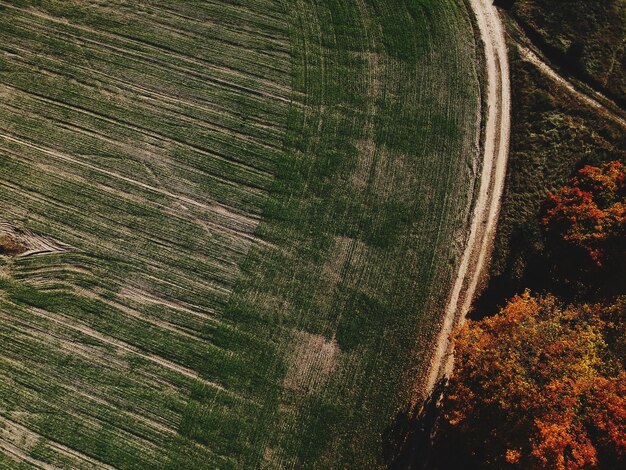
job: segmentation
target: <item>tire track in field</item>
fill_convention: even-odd
[[[44,148],[4,133],[0,133],[0,137],[6,140],[31,148],[48,155],[78,165],[83,166],[92,170],[110,177],[115,178],[130,184],[155,193],[163,195],[175,200],[209,211],[217,211],[224,215],[228,215],[234,219],[239,220],[239,218],[246,220],[252,226],[256,225],[256,221],[252,219],[250,215],[245,215],[231,212],[229,209],[216,203],[214,207],[206,203],[156,187],[147,184],[122,175],[79,160],[54,150]]]
[[[254,37],[258,36],[264,38],[270,42],[285,46],[286,50],[288,50],[289,46],[288,42],[282,37],[270,34],[265,32],[260,29],[251,29],[245,24],[229,25],[231,27],[230,31],[233,31],[243,35],[244,34]],[[216,28],[223,27],[222,23],[213,20],[209,18],[205,18],[201,21],[197,18],[192,17],[168,8],[171,5],[152,5],[153,10],[164,12],[168,15],[186,20],[190,23],[196,23],[202,26],[209,25]]]
[[[199,381],[203,384],[239,398],[237,394],[231,391],[227,390],[219,384],[213,382],[200,377],[197,372],[163,357],[142,351],[130,344],[107,335],[101,333],[90,327],[49,311],[32,307],[27,310],[35,316],[47,319],[64,327],[78,332],[91,337],[122,351],[136,355],[141,358],[154,363],[190,379]]]
[[[119,356],[114,356],[103,351],[101,346],[86,345],[68,338],[54,330],[33,321],[29,321],[14,313],[8,314],[0,310],[0,319],[10,323],[23,334],[28,335],[31,340],[43,346],[49,346],[54,345],[57,350],[66,352],[97,365],[103,370],[109,369],[122,370],[128,369],[128,364]],[[143,387],[153,387],[157,384],[163,390],[177,391],[180,389],[176,385],[157,375],[150,372],[138,369],[134,372],[133,381]],[[13,366],[33,372],[32,364],[20,356],[20,362],[16,362]],[[30,357],[26,358],[31,361],[37,359]],[[11,360],[4,356],[2,360]],[[41,320],[46,320],[41,317],[35,317]],[[12,308],[17,308],[14,304]]]
[[[29,464],[36,468],[47,470],[57,470],[57,468],[53,466],[43,462],[36,460],[31,457],[25,452],[20,448],[14,445],[6,439],[0,438],[0,449],[14,460],[20,462],[24,462]]]
[[[274,47],[270,49],[259,47],[252,47],[245,41],[237,43],[226,31],[220,41],[230,46],[244,50],[273,58],[278,57],[289,58],[289,51],[288,47]],[[241,71],[230,66],[220,65],[207,61],[197,56],[182,52],[170,47],[160,47],[162,50],[180,57],[189,62],[201,65],[207,65],[215,69],[228,75],[247,77]],[[200,39],[215,41],[215,37],[204,38],[200,37],[193,31],[172,26],[166,22],[160,21],[156,18],[150,19],[154,24],[158,25],[160,30],[167,31],[173,36],[180,36],[187,40],[191,40],[196,41]],[[277,88],[288,95],[288,89],[286,84],[282,86],[276,83],[267,80],[265,76],[258,73],[248,73],[247,76],[255,78],[257,82],[272,87]],[[147,41],[121,34],[115,35],[126,40],[134,44],[140,45],[146,48],[154,48],[154,45]],[[286,43],[282,43],[281,46],[286,46]],[[142,16],[140,12],[136,15]]]
[[[15,422],[12,420],[0,415],[0,439],[6,443],[16,439],[20,441],[25,440],[30,441],[34,445],[44,437],[27,427]],[[59,453],[91,465],[94,468],[100,468],[106,470],[115,470],[115,468],[107,464],[54,441],[50,440],[46,440],[46,445]],[[56,468],[38,461],[37,465],[46,468]],[[32,461],[27,462],[34,464]]]
[[[12,313],[8,314],[0,310],[0,318],[12,324],[14,329],[21,335],[26,335],[31,343],[35,343],[43,348],[54,347],[56,351],[78,357],[91,365],[97,364],[105,376],[112,371],[130,371],[132,367],[122,356],[107,353],[104,348],[104,343],[98,346],[92,345],[87,345],[52,328],[46,323],[39,323],[25,319]],[[144,388],[149,387],[153,389],[158,388],[159,393],[183,393],[181,386],[170,379],[166,378],[147,370],[134,369],[132,379],[134,386]],[[20,350],[17,356],[12,359],[7,356],[2,357],[2,361],[8,361],[12,367],[28,374],[43,374],[49,377],[52,384],[55,374],[54,369],[41,370],[45,367],[36,355],[24,354],[27,350]],[[159,410],[158,414],[152,411],[147,411],[149,415],[157,416],[163,421],[172,422],[177,419],[175,414],[170,413]],[[88,387],[89,383],[75,376],[71,376],[73,386],[81,385]],[[40,316],[36,318],[43,320]],[[62,387],[66,386],[61,383]]]
[[[82,402],[75,397],[65,393],[61,399],[55,404],[49,403],[45,400],[43,393],[53,381],[50,377],[42,382],[41,370],[32,367],[27,368],[21,363],[16,366],[19,371],[18,378],[14,379],[16,369],[12,370],[13,376],[9,377],[9,384],[27,386],[21,393],[19,402],[13,403],[12,409],[3,408],[0,415],[9,415],[12,421],[26,427],[39,436],[46,439],[55,438],[54,434],[45,436],[38,423],[29,423],[28,419],[22,419],[29,415],[43,414],[58,415],[66,418],[70,416],[80,420],[83,425],[92,431],[104,429],[112,424],[110,415],[103,414],[103,410],[85,409],[86,401],[83,397]],[[134,430],[129,427],[114,426],[110,430],[123,441],[132,444],[129,448],[135,447],[130,452],[141,449],[154,455],[162,449],[156,439],[163,433],[155,428],[146,428],[139,430]],[[67,449],[85,455],[77,449],[62,446]],[[53,440],[48,440],[45,444],[57,443]],[[20,446],[24,448],[25,443],[20,441]],[[61,384],[62,388],[67,391],[67,387]],[[145,432],[152,432],[152,437]]]
[[[224,279],[216,277],[212,279],[215,282],[206,282],[200,277],[187,278],[182,271],[178,270],[174,271],[168,270],[159,263],[151,259],[126,253],[126,259],[142,262],[153,269],[155,273],[161,274],[162,278],[148,275],[143,276],[159,283],[166,283],[174,288],[184,290],[198,288],[203,289],[205,293],[212,293],[217,298],[228,293],[230,288]],[[124,256],[125,251],[120,249],[114,244],[101,242],[100,245],[104,247],[111,253],[115,253],[119,256]],[[44,216],[43,220],[31,213],[30,216],[31,220],[38,220],[44,224],[46,220]],[[34,199],[33,193],[22,192],[24,198]],[[119,229],[120,233],[131,237],[131,231]],[[7,183],[2,183],[2,186],[14,190],[16,190]],[[80,208],[74,206],[73,213],[80,213]],[[66,210],[69,205],[66,204],[62,206]],[[94,239],[90,241],[95,244],[98,239]],[[180,283],[173,283],[176,279]],[[211,321],[217,321],[214,317]],[[206,307],[201,310],[207,311]]]
[[[267,121],[254,116],[242,114],[233,108],[214,101],[209,101],[198,96],[192,100],[181,96],[169,95],[152,88],[148,89],[144,86],[104,72],[95,68],[91,68],[72,63],[71,67],[82,71],[91,78],[96,75],[106,78],[103,82],[97,84],[105,86],[107,82],[121,84],[133,91],[132,96],[141,95],[148,101],[156,103],[163,99],[178,105],[196,109],[210,114],[212,119],[220,118],[225,119],[227,114],[232,118],[233,116],[244,117],[256,124],[252,127],[256,130],[263,129],[274,132],[277,126]],[[25,57],[34,53],[14,44],[0,46],[0,50],[13,60],[20,61],[29,66],[34,66],[46,74],[66,78],[66,74],[61,71],[51,69],[33,61],[28,61]],[[40,57],[51,63],[68,65],[65,61],[48,56]],[[261,138],[250,135],[240,134],[252,139],[256,139],[258,144],[262,144],[267,137]],[[80,85],[96,88],[93,84],[84,82],[73,76]],[[211,122],[212,125],[219,126],[230,132],[237,132],[232,129],[215,122]],[[92,49],[99,50],[97,47]]]
[[[83,72],[92,79],[96,76],[104,78],[104,82],[97,82],[99,87],[110,84],[107,91],[118,93],[126,98],[132,97],[134,99],[140,98],[153,106],[163,106],[162,100],[171,104],[168,111],[178,116],[182,116],[184,120],[189,121],[215,132],[226,134],[232,137],[275,151],[280,151],[282,147],[276,142],[275,127],[268,125],[268,123],[248,115],[244,116],[232,109],[219,106],[211,102],[209,107],[204,101],[199,99],[193,100],[171,95],[133,83],[117,76],[112,75],[93,68],[84,67],[77,64],[72,64],[73,68]],[[34,61],[25,58],[33,53],[14,44],[10,44],[11,50],[3,48],[7,45],[0,45],[0,50],[12,60],[18,61],[28,66],[33,66],[38,68],[40,72],[52,77],[67,78],[65,74],[58,69],[59,65],[63,67],[64,61],[45,56],[45,60],[57,66],[56,70],[48,65],[44,66]],[[246,119],[253,124],[251,128],[265,134],[263,138],[236,130],[232,121],[237,117]],[[200,118],[190,115],[182,110],[186,107],[210,116],[210,122],[206,117]],[[72,77],[82,86],[97,90],[97,86],[81,78]],[[228,126],[223,122],[228,121]]]
[[[259,243],[267,245],[269,243],[253,233],[253,226],[233,217],[230,212],[223,212],[219,210],[205,211],[213,216],[222,216],[215,221],[205,220],[190,211],[190,208],[179,202],[179,206],[182,211],[177,211],[168,205],[157,202],[136,194],[116,188],[102,182],[93,182],[84,175],[71,171],[66,167],[62,169],[49,163],[40,163],[34,159],[27,158],[33,167],[57,179],[79,184],[90,184],[126,203],[138,205],[144,205],[162,211],[174,220],[184,223],[195,224],[212,234],[220,233],[222,237],[227,238],[231,243],[230,249],[234,251],[237,244],[248,246],[252,243]],[[174,247],[183,248],[182,244],[177,243],[172,239],[160,237],[155,238],[151,232],[141,231],[136,229],[132,235],[136,235],[138,231],[152,241],[160,244],[165,241]],[[219,257],[220,253],[208,252],[204,254],[216,257],[215,262],[220,266],[232,266],[233,261]],[[13,159],[24,159],[21,155],[0,145],[0,150]],[[62,206],[65,210],[70,207],[69,203]],[[124,233],[131,234],[127,229]],[[75,210],[80,212],[79,207]]]
[[[216,295],[222,295],[228,292],[229,289],[222,278],[214,277],[212,283],[204,282],[198,278],[185,280],[188,285],[199,286]],[[150,259],[144,257],[126,254],[126,259],[139,261],[144,263],[160,272],[168,273],[163,278],[159,278],[163,283],[167,279],[172,280],[175,274],[181,274],[182,272],[177,270],[174,274],[170,267],[170,271],[164,271],[160,264]],[[139,234],[144,235],[143,239],[147,240],[172,250],[177,250],[175,244],[170,240],[151,237],[148,232]],[[0,183],[0,185],[6,189],[19,192],[23,197],[28,199],[45,201],[50,204],[54,203],[43,196],[35,198],[32,193],[26,192],[17,189],[7,183]],[[128,229],[118,227],[116,231],[120,236],[124,236],[126,240],[131,239],[136,240],[138,230],[132,231]],[[116,243],[111,243],[101,242],[100,245],[105,248],[111,253],[116,253],[119,257],[124,256],[125,252],[123,249],[116,248]],[[80,207],[73,206],[71,211],[67,210],[69,206],[68,204],[61,205],[56,202],[56,206],[74,214],[82,213]],[[212,267],[220,269],[221,265],[217,264],[219,260],[210,259],[209,261],[214,263]],[[98,216],[93,215],[92,220],[96,219],[111,222],[111,220]],[[37,220],[46,221],[45,216],[43,220],[31,213],[30,217],[33,221]],[[99,239],[91,237],[88,239],[92,243],[96,243]],[[210,253],[206,255],[215,258]],[[182,253],[179,249],[176,253]],[[214,283],[220,281],[219,285]],[[67,237],[69,232],[65,232]],[[226,267],[231,267],[231,263]]]
[[[86,36],[78,36],[67,31],[58,30],[39,24],[38,28],[52,29],[54,33],[71,38],[76,41],[94,45],[100,48],[112,50],[124,55],[137,57],[147,62],[157,64],[161,66],[203,79],[222,87],[242,93],[248,93],[254,96],[269,98],[289,103],[290,99],[262,89],[255,89],[227,80],[206,74],[184,66],[171,63],[165,65],[162,60],[136,49],[130,49],[106,43],[96,39],[91,39]],[[122,35],[110,33],[102,30],[98,30],[51,16],[43,12],[32,9],[25,10],[0,1],[0,5],[26,13],[36,18],[58,25],[69,26],[79,31],[102,37],[132,44],[150,51],[161,53],[166,57],[173,57],[188,63],[205,67],[209,66],[225,74],[243,77],[245,75],[240,71],[231,70],[216,65],[164,47],[158,47],[148,43]],[[263,83],[284,93],[288,91],[285,87],[281,87],[276,83],[255,76],[256,81]],[[264,55],[263,51],[253,50],[249,51]],[[237,48],[243,45],[236,45]]]
[[[97,126],[78,125],[62,119],[51,113],[46,109],[42,110],[33,106],[28,107],[26,101],[22,101],[22,107],[0,102],[0,110],[4,108],[19,113],[30,119],[53,125],[60,132],[83,136],[88,141],[81,141],[81,152],[74,152],[84,157],[89,157],[94,147],[103,151],[106,150],[110,156],[121,155],[129,155],[135,157],[136,161],[140,161],[154,165],[160,165],[176,175],[187,175],[199,179],[205,178],[213,180],[218,184],[232,188],[236,191],[246,189],[248,195],[253,192],[256,197],[262,196],[265,190],[260,189],[265,183],[260,178],[255,182],[250,181],[249,175],[241,175],[236,179],[230,179],[219,176],[219,171],[209,171],[205,169],[198,169],[189,164],[170,157],[164,157],[161,149],[154,146],[152,142],[146,144],[147,148],[133,147],[130,142],[112,139],[102,132],[91,128]],[[159,180],[159,185],[150,185],[164,190],[174,189],[175,184],[168,185]],[[189,191],[182,190],[175,193],[181,196],[190,196]],[[218,192],[207,199],[213,201],[220,197]],[[219,205],[226,206],[231,206],[225,199]],[[27,138],[17,133],[11,136],[18,138]],[[39,144],[35,139],[31,138],[33,145]],[[136,174],[132,180],[138,181]],[[169,183],[175,183],[177,180],[170,180]],[[0,132],[5,129],[0,125]],[[47,143],[52,146],[52,141]]]
[[[216,158],[224,162],[237,168],[244,173],[248,173],[253,177],[264,178],[271,181],[272,174],[267,171],[226,156],[226,155],[210,151],[193,144],[183,142],[175,138],[170,137],[165,134],[150,130],[138,125],[94,111],[77,106],[60,102],[58,100],[25,90],[21,88],[3,83],[1,85],[3,88],[23,93],[51,106],[56,106],[62,108],[97,119],[101,120],[119,127],[125,128],[168,144],[174,144],[194,152],[197,152],[210,158]],[[235,187],[245,183],[247,189],[251,191],[263,192],[266,190],[257,184],[251,181],[244,183],[234,182],[218,176],[207,171],[206,174],[224,184],[231,185]]]
[[[65,418],[71,417],[79,420],[84,426],[92,431],[104,429],[112,425],[109,420],[96,412],[82,408],[78,405],[74,397],[65,396],[58,401],[58,405],[49,405],[42,396],[42,389],[47,388],[44,384],[21,393],[23,394],[24,401],[29,404],[41,407],[49,407],[46,413],[59,415]],[[151,439],[142,436],[141,431],[138,432],[131,429],[117,426],[112,428],[112,433],[124,442],[132,442],[134,448],[130,452],[136,451],[147,452],[152,456],[155,456],[163,450],[160,444]],[[36,408],[18,408],[12,411],[12,415],[22,413],[25,415],[35,415],[40,413]],[[48,439],[41,430],[42,437]],[[32,425],[25,420],[22,424],[27,424]]]
[[[281,147],[277,144],[268,142],[269,138],[263,139],[236,130],[221,123],[198,118],[183,111],[181,107],[186,106],[210,114],[213,119],[217,113],[221,118],[226,109],[220,108],[221,113],[195,102],[157,92],[131,83],[119,78],[94,69],[73,64],[74,69],[80,70],[91,77],[95,75],[103,77],[107,81],[118,85],[110,85],[107,91],[118,94],[126,99],[136,99],[140,96],[147,106],[163,108],[163,100],[173,104],[166,110],[174,115],[177,119],[195,126],[198,126],[213,132],[224,134],[251,144],[260,146],[274,152],[280,151]],[[41,73],[52,77],[67,78],[64,74],[25,59],[30,51],[11,44],[12,49],[20,53],[20,57],[11,57],[11,59],[19,61],[28,66],[38,67]],[[97,85],[75,78],[81,85],[97,91],[99,86],[103,87],[107,83],[101,83]],[[51,62],[55,62],[50,58],[45,59]],[[226,141],[220,141],[223,145]]]
[[[449,376],[453,367],[453,345],[450,337],[453,329],[463,323],[472,303],[475,294],[486,268],[497,223],[507,167],[510,127],[510,86],[508,64],[508,56],[504,32],[497,9],[492,5],[490,0],[470,0],[471,6],[475,14],[484,48],[487,73],[487,95],[486,99],[487,113],[484,142],[482,171],[479,191],[475,205],[469,235],[463,255],[443,317],[441,330],[435,344],[435,348],[424,392],[427,396],[441,378]]]

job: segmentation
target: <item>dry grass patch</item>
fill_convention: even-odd
[[[310,394],[318,392],[324,385],[336,368],[339,361],[341,352],[335,339],[329,340],[322,336],[298,331],[294,336],[296,345],[289,361],[289,366],[283,384],[285,389],[304,394]]]

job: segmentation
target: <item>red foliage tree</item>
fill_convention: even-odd
[[[512,299],[498,315],[479,321],[469,321],[456,336],[455,368],[443,406],[443,427],[447,433],[456,433],[458,442],[462,442],[477,468],[579,469],[623,464],[626,456],[626,376],[619,360],[612,354],[605,338],[608,322],[605,310],[597,306],[589,306],[561,308],[554,296],[534,297],[527,293]]]
[[[547,198],[541,223],[548,238],[555,242],[553,246],[574,248],[580,251],[597,266],[603,266],[608,256],[619,256],[624,249],[624,241],[626,234],[626,170],[620,162],[614,161],[598,167],[586,166],[565,186],[555,193],[550,193]],[[615,254],[611,248],[616,248],[620,252]]]

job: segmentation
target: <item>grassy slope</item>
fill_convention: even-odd
[[[528,288],[540,291],[554,288],[546,262],[539,224],[539,210],[548,192],[558,189],[584,164],[595,164],[616,159],[626,162],[626,138],[621,127],[598,113],[544,76],[532,65],[520,59],[513,51],[511,57],[513,109],[511,148],[506,186],[492,262],[492,277],[489,288],[478,304],[478,310],[482,313],[490,313],[512,295]],[[566,296],[572,293],[562,292]]]
[[[64,450],[66,446],[92,458],[124,468],[191,468],[257,464],[380,465],[383,441],[394,417],[412,399],[412,384],[427,364],[426,353],[462,241],[475,174],[477,85],[474,47],[467,11],[453,0],[281,2],[94,2],[85,9],[80,2],[34,1],[0,2],[0,173],[3,219],[75,246],[79,251],[5,261],[0,314],[0,443],[16,444],[37,461],[89,467],[87,460]]]
[[[626,0],[516,0],[512,13],[538,32],[549,45],[565,55],[571,47],[578,48],[581,44],[582,50],[576,53],[580,67],[586,76],[593,78],[613,96],[618,97],[623,101],[626,97]]]

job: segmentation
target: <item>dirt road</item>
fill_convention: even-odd
[[[607,102],[615,108],[615,104],[600,93],[595,92],[598,98],[597,100],[588,94],[579,91],[573,83],[562,76],[542,59],[539,55],[529,48],[521,44],[516,45],[523,59],[534,65],[544,74],[552,80],[568,90],[574,96],[609,119],[626,128],[626,120],[600,102]]]
[[[453,364],[453,352],[450,341],[450,335],[454,328],[465,320],[481,278],[486,268],[496,228],[506,173],[508,155],[510,128],[510,86],[507,50],[503,28],[497,9],[493,7],[491,0],[470,0],[485,49],[485,58],[487,77],[486,97],[487,113],[485,127],[482,171],[479,192],[475,205],[469,235],[443,318],[442,327],[436,345],[425,390],[429,394],[438,380],[451,372]]]

